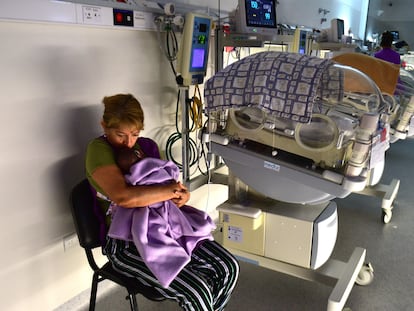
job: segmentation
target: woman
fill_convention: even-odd
[[[392,46],[393,38],[392,32],[386,31],[382,33],[380,45],[382,49],[374,54],[375,57],[389,62],[398,65],[401,63],[400,54],[394,50],[393,50]]]
[[[131,94],[120,94],[103,98],[104,111],[101,123],[104,132],[103,136],[96,138],[89,143],[86,155],[86,172],[88,180],[97,193],[97,200],[105,215],[111,202],[126,208],[141,208],[162,201],[171,200],[180,208],[188,202],[190,195],[185,186],[179,182],[173,182],[163,185],[142,185],[132,186],[127,184],[123,175],[115,160],[115,149],[125,147],[134,148],[146,156],[160,158],[157,145],[150,138],[138,137],[144,126],[144,114],[139,102]],[[136,248],[134,243],[107,237],[104,251],[115,268],[154,287],[166,298],[177,300],[184,310],[203,311],[223,310],[227,303],[238,279],[239,267],[235,258],[216,242],[207,240],[200,243],[193,252],[190,261],[170,284],[167,288],[162,287],[143,261]],[[110,225],[110,217],[106,216],[106,223]]]

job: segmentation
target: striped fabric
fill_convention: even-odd
[[[163,288],[144,263],[137,250],[134,243],[108,238],[105,251],[114,268],[128,276],[135,277],[143,283],[156,288],[165,298],[176,300],[183,309],[189,311],[222,311],[230,299],[230,296],[236,285],[239,273],[239,265],[237,261],[231,254],[215,241],[205,241],[199,244],[192,255],[192,258],[190,262],[178,275],[168,288]]]

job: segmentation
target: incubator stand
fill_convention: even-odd
[[[219,206],[221,231],[223,245],[236,255],[262,266],[298,277],[335,286],[328,301],[327,309],[338,311],[342,309],[355,282],[361,285],[369,284],[374,279],[371,264],[365,264],[366,249],[356,247],[347,262],[329,259],[336,241],[337,227],[337,206],[331,199],[345,197],[351,193],[361,191],[378,183],[384,167],[385,153],[389,146],[389,138],[386,129],[389,125],[389,107],[373,81],[356,69],[335,64],[327,60],[287,53],[266,52],[250,56],[225,68],[207,81],[204,92],[209,116],[207,140],[212,153],[222,158],[229,169],[229,200]]]
[[[366,249],[356,247],[347,262],[329,258],[336,242],[337,219],[336,206],[335,202],[327,202],[311,206],[307,205],[280,202],[261,196],[255,190],[251,189],[231,173],[229,179],[229,199],[218,207],[220,218],[219,225],[222,229],[217,231],[215,239],[241,260],[247,261],[272,270],[310,281],[321,283],[334,287],[327,301],[327,311],[339,311],[343,309],[354,283],[361,285],[368,285],[373,280],[373,270],[371,264],[364,264],[366,253]]]
[[[341,311],[355,282],[360,285],[367,285],[373,280],[373,270],[371,264],[365,264],[366,249],[356,247],[347,262],[336,260],[329,258],[336,242],[337,228],[337,208],[335,203],[329,200],[321,203],[311,204],[291,203],[281,202],[263,195],[258,191],[248,186],[234,174],[246,176],[261,188],[261,184],[275,190],[285,182],[287,187],[282,190],[286,192],[297,193],[298,197],[312,191],[311,187],[322,186],[318,176],[311,176],[313,185],[307,190],[302,178],[302,186],[298,180],[295,185],[287,182],[296,177],[310,177],[289,169],[289,164],[284,164],[271,158],[256,157],[248,151],[240,147],[235,147],[228,150],[223,145],[212,142],[211,147],[212,152],[222,156],[229,169],[229,199],[218,207],[220,232],[215,236],[224,246],[241,259],[280,272],[311,281],[319,282],[334,287],[328,300],[327,311]],[[281,168],[278,173],[263,166],[255,166],[261,161],[268,161],[267,166]],[[345,195],[338,186],[333,192],[339,195]],[[275,191],[272,195],[277,196],[279,191]]]

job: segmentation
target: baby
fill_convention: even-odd
[[[133,171],[131,171],[132,166],[137,163],[144,158],[145,158],[145,154],[140,150],[136,150],[131,148],[125,147],[116,150],[115,154],[116,162],[119,167],[124,175],[127,174],[133,174]],[[158,164],[153,164],[156,165],[161,165],[168,162],[158,159],[153,158],[155,159],[153,160]],[[175,191],[178,193],[183,193],[187,190],[183,189],[180,191]],[[152,159],[148,158],[146,158],[150,161]]]
[[[123,148],[117,149],[115,153],[116,161],[117,164],[121,170],[123,174],[127,174],[131,172],[130,171],[131,167],[145,157],[145,156],[141,150],[135,150],[131,148],[125,147]]]

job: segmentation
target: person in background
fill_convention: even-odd
[[[116,163],[115,152],[117,148],[126,147],[136,150],[148,157],[160,158],[158,147],[154,141],[149,138],[139,136],[144,127],[144,113],[138,100],[132,94],[117,94],[103,98],[104,109],[103,116],[101,123],[104,134],[90,141],[87,147],[85,164],[86,168],[86,175],[91,185],[96,191],[98,204],[104,216],[112,203],[127,208],[139,208],[167,200],[172,200],[179,208],[187,203],[190,197],[190,192],[182,183],[175,181],[166,184],[146,185],[131,185],[127,183],[121,170]],[[184,310],[193,311],[217,311],[224,310],[237,283],[239,272],[239,265],[235,257],[215,241],[206,240],[199,243],[192,253],[190,261],[166,288],[161,285],[143,261],[134,243],[107,236],[103,250],[115,269],[134,277],[158,290],[166,298],[176,300]],[[111,219],[108,215],[105,223],[109,229]]]
[[[391,32],[387,31],[386,31],[382,33],[380,45],[381,46],[381,50],[375,53],[374,56],[375,57],[389,62],[400,66],[401,63],[400,54],[397,52],[392,48],[393,36]]]

